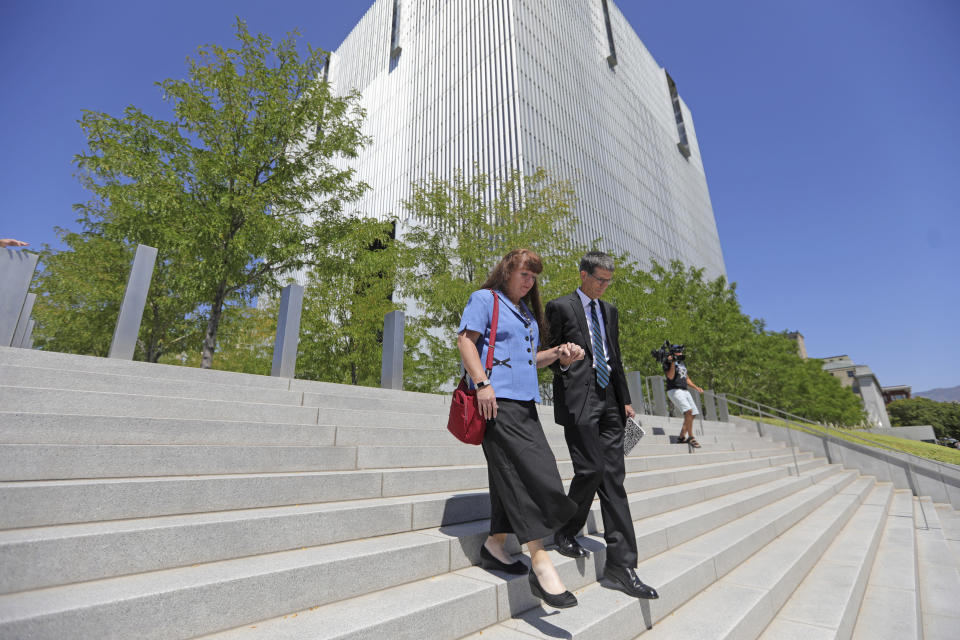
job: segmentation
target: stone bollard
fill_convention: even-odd
[[[385,315],[383,336],[382,351],[381,388],[403,390],[404,328],[405,322],[405,314],[401,311],[393,311]]]
[[[32,278],[39,258],[39,254],[31,252],[2,249],[0,253],[0,346],[16,346],[13,342]]]
[[[661,376],[653,376],[648,378],[651,385],[655,415],[667,417],[669,413],[665,388],[665,378]]]
[[[641,373],[636,371],[631,371],[626,373],[626,380],[629,394],[631,398],[631,403],[634,410],[637,414],[641,414],[645,413],[645,402],[643,390],[643,377]]]
[[[282,289],[271,371],[271,376],[293,378],[295,374],[304,292],[304,286],[292,284]]]
[[[725,394],[718,394],[717,398],[718,404],[719,420],[723,422],[729,422],[729,416],[727,399]]]
[[[717,413],[716,398],[713,390],[708,389],[705,390],[703,395],[705,415],[707,420],[712,421],[717,421]]]
[[[23,348],[31,337],[34,322],[31,316],[37,295],[32,292],[27,295],[20,314],[15,333],[10,346]]]
[[[145,305],[151,282],[157,254],[157,248],[142,245],[138,245],[132,265],[108,357],[131,360],[134,354]]]

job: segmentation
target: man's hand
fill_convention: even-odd
[[[578,345],[574,343],[566,343],[558,347],[559,361],[560,365],[565,368],[570,366],[573,361],[584,359],[585,354],[584,350]]]
[[[28,246],[28,243],[14,239],[6,238],[0,240],[0,248],[13,247],[21,247]]]
[[[625,405],[625,411],[627,419],[635,417],[636,413],[630,404],[626,404],[628,405]]]

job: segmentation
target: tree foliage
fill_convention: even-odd
[[[621,260],[607,296],[618,308],[620,316],[621,346],[625,367],[650,375],[662,375],[662,369],[649,353],[668,339],[673,343],[685,344],[690,375],[701,387],[740,396],[815,420],[843,424],[859,424],[864,418],[858,398],[822,369],[822,361],[802,360],[797,353],[796,343],[781,333],[767,331],[762,320],[755,320],[743,313],[736,295],[736,287],[721,277],[711,281],[705,279],[702,270],[674,262],[668,267],[654,263],[649,271],[640,270],[635,264]]]
[[[277,307],[269,301],[262,305],[232,304],[225,306],[219,327],[217,356],[213,362],[212,369],[262,375],[270,375],[277,320]],[[183,343],[185,348],[178,350],[170,350],[160,359],[160,363],[197,367],[201,365],[202,353],[201,344],[204,328],[202,318],[196,318],[192,330]]]
[[[238,48],[205,45],[189,63],[188,78],[158,82],[174,113],[172,121],[155,118],[130,105],[121,117],[86,111],[80,123],[87,137],[88,150],[76,158],[83,182],[95,195],[82,209],[88,229],[109,239],[158,247],[160,263],[170,268],[168,285],[204,319],[201,366],[211,367],[224,308],[275,289],[286,273],[306,267],[323,243],[329,225],[366,187],[338,160],[355,156],[366,141],[360,131],[361,111],[355,94],[338,98],[319,77],[326,53],[309,47],[303,60],[296,49],[295,32],[274,45],[266,35],[251,35],[242,21],[237,21]]]
[[[93,230],[79,233],[58,229],[58,234],[66,248],[58,251],[45,245],[34,287],[38,295],[34,313],[37,323],[34,334],[36,346],[41,349],[101,356],[108,355],[136,246],[108,239]],[[144,311],[134,355],[138,359],[156,363],[167,350],[184,342],[196,324],[187,317],[193,306],[186,303],[169,288],[169,265],[158,260]]]
[[[458,173],[450,180],[435,178],[414,184],[412,196],[404,203],[413,225],[403,238],[410,257],[400,282],[402,292],[415,306],[414,318],[407,324],[405,372],[405,388],[429,392],[448,388],[460,365],[454,335],[469,294],[480,287],[499,260],[512,249],[526,247],[540,253],[545,268],[538,281],[543,301],[574,289],[577,281],[577,265],[584,250],[572,240],[571,231],[575,225],[573,188],[568,182],[553,179],[542,169],[529,176],[516,171],[501,179],[493,178],[476,170],[472,178]]]
[[[394,300],[397,276],[407,255],[394,238],[394,221],[380,222],[368,219],[346,219],[337,227],[333,227],[326,249],[307,278],[296,377],[357,385],[376,386],[380,385],[383,322],[385,314],[403,307]]]
[[[926,398],[919,397],[894,401],[887,405],[887,411],[892,426],[932,425],[938,437],[951,437],[960,439],[960,403],[954,402],[939,402]]]
[[[33,336],[36,348],[55,351],[107,357],[126,282],[124,265],[128,267],[133,254],[127,247],[95,235],[72,233],[59,228],[58,234],[66,249],[58,251],[45,246],[41,252],[40,266],[33,283],[33,289],[38,295],[33,312],[36,323]]]

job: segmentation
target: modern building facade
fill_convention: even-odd
[[[653,58],[615,4],[605,0],[377,0],[332,55],[325,74],[337,93],[359,91],[367,114],[365,130],[373,142],[355,162],[359,177],[372,187],[356,210],[382,219],[394,215],[405,218],[401,203],[410,195],[410,184],[433,175],[446,179],[459,170],[469,177],[476,168],[492,176],[504,176],[514,168],[529,174],[541,166],[554,177],[572,180],[578,198],[576,239],[586,244],[598,237],[607,251],[628,253],[646,268],[652,258],[665,265],[675,258],[704,269],[708,278],[726,274],[723,257],[692,117],[672,78]]]
[[[869,422],[881,428],[887,428],[891,427],[880,385],[876,377],[868,366],[855,364],[848,355],[823,358],[823,369],[838,378],[845,387],[849,387],[854,393],[860,397],[867,413]]]

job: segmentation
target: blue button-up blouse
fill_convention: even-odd
[[[499,301],[499,317],[494,349],[494,365],[489,377],[497,398],[540,402],[536,357],[540,342],[539,327],[532,313],[521,300],[519,309],[502,292],[496,291]],[[479,332],[482,336],[476,343],[481,362],[485,368],[488,348],[493,307],[493,295],[490,290],[483,289],[472,293],[464,311],[457,333],[467,330]]]

